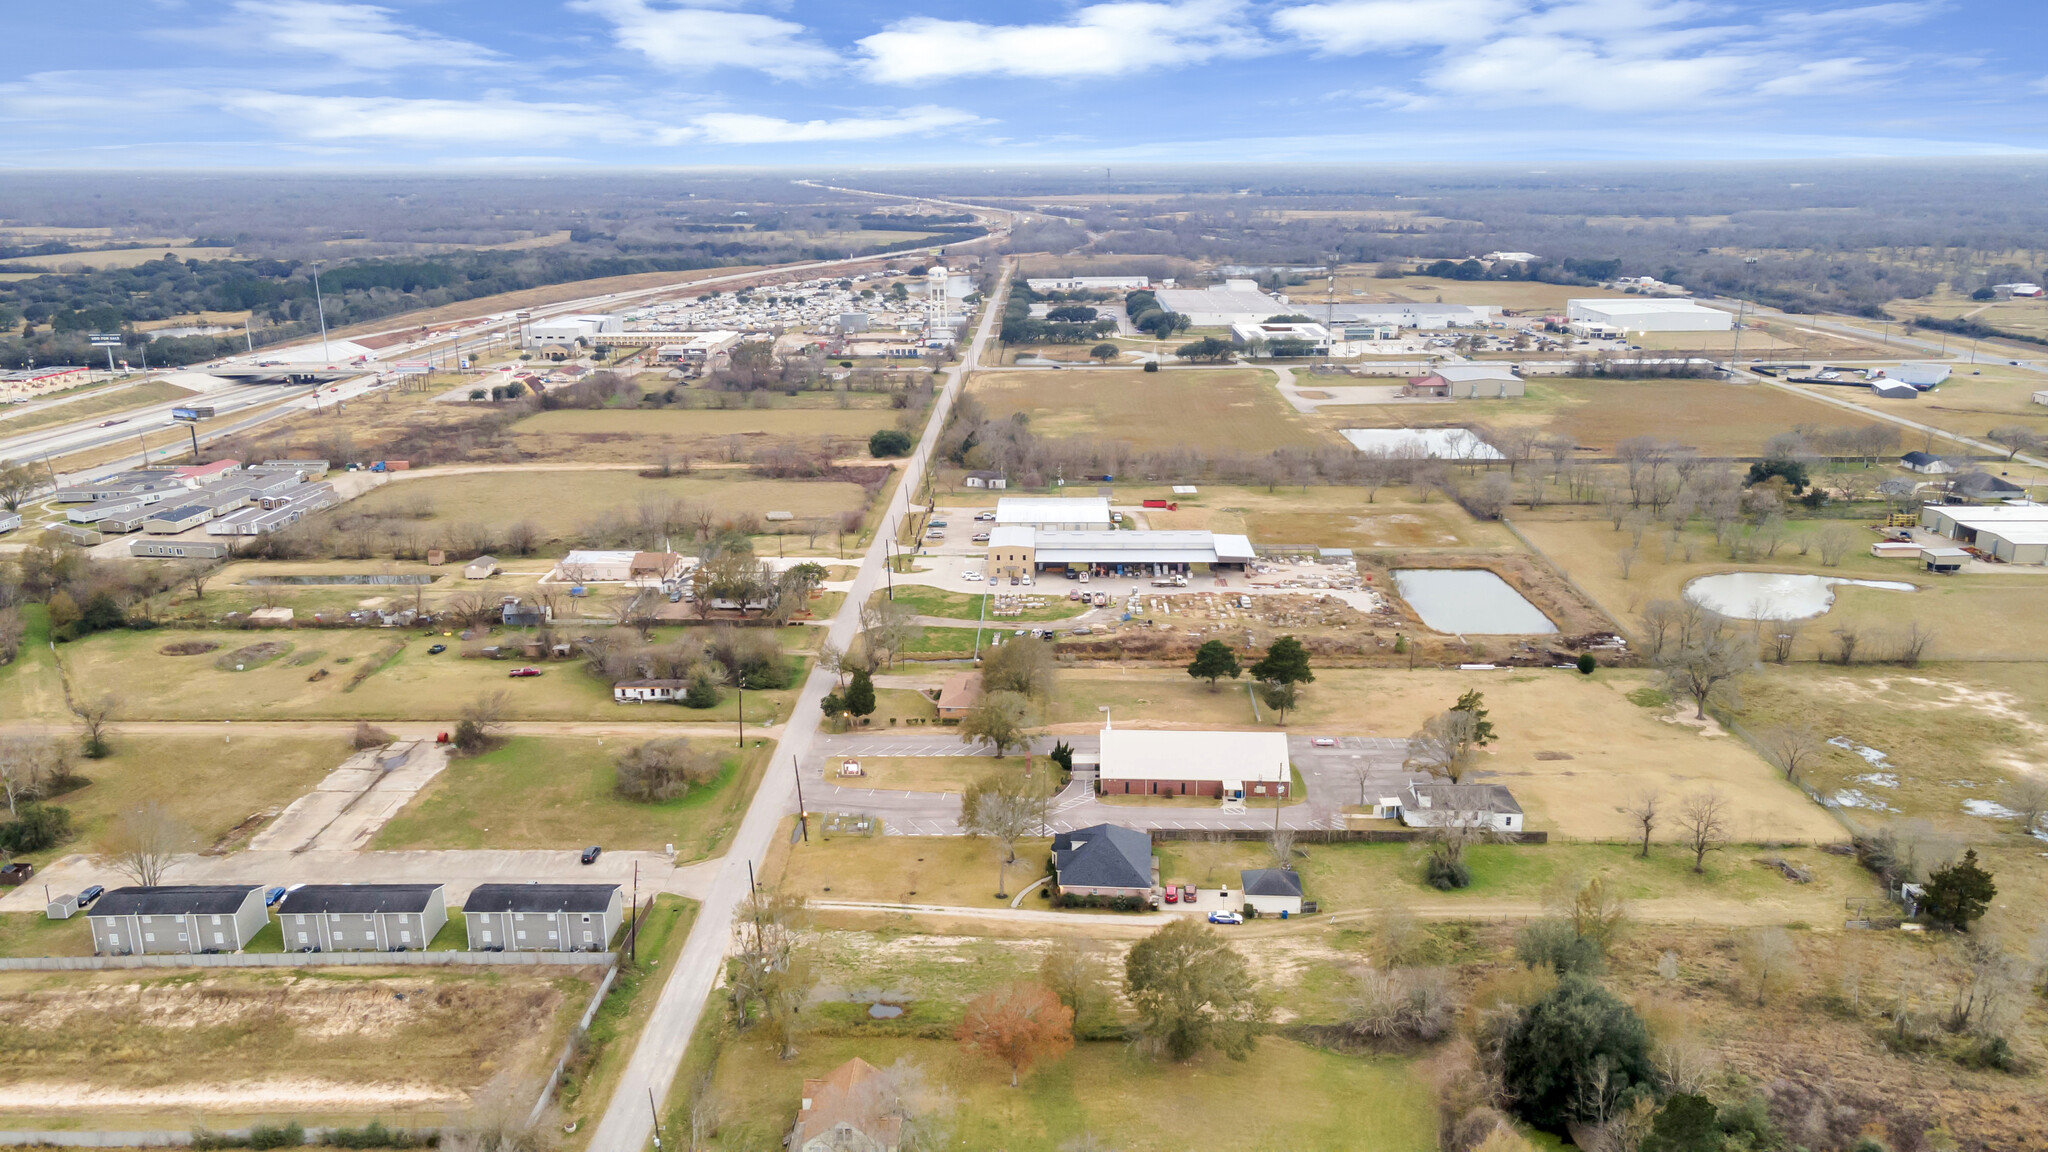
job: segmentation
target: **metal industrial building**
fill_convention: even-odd
[[[987,561],[990,580],[1029,575],[1048,569],[1060,571],[1076,569],[1104,574],[1153,576],[1189,572],[1195,564],[1243,566],[1255,558],[1255,552],[1246,536],[1214,533],[1206,530],[1139,531],[1054,531],[1022,526],[997,527],[991,534]]]
[[[1708,332],[1733,330],[1732,313],[1700,305],[1686,298],[1624,297],[1571,299],[1567,303],[1566,322],[1604,327],[1623,332]]]
[[[1193,327],[1228,327],[1239,323],[1255,324],[1291,310],[1287,298],[1262,292],[1255,281],[1234,279],[1205,289],[1158,289],[1154,296],[1162,310],[1186,316]]]
[[[2048,505],[2030,504],[2003,506],[1924,505],[1920,514],[1921,527],[2008,563],[2034,565],[2048,564]]]
[[[998,499],[994,522],[999,527],[1023,527],[1053,530],[1111,530],[1113,523],[1108,499],[1103,497],[1051,498],[1006,497]]]

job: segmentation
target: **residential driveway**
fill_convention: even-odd
[[[840,759],[850,756],[901,756],[924,757],[986,755],[986,749],[937,732],[917,734],[872,733],[818,737],[815,753],[805,761],[805,807],[812,812],[863,814],[881,819],[887,835],[960,835],[961,797],[958,793],[872,789],[835,783],[831,773]],[[1335,747],[1314,747],[1314,733],[1289,736],[1290,757],[1303,778],[1306,801],[1280,808],[1278,826],[1298,830],[1345,829],[1343,806],[1395,795],[1415,776],[1402,767],[1407,745],[1400,739],[1342,736]],[[1052,802],[1047,832],[1056,833],[1107,822],[1143,829],[1270,829],[1276,825],[1273,810],[1213,801],[1182,801],[1170,804],[1127,803],[1095,796],[1093,762],[1099,753],[1099,736],[1068,736],[1080,763],[1072,781]],[[1041,755],[1051,752],[1055,737],[1034,738],[1030,751]]]

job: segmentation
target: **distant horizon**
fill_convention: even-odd
[[[1626,164],[2048,156],[2048,9],[2034,0],[1896,0],[1799,5],[1734,0],[1111,0],[1045,7],[950,0],[881,4],[865,0],[438,0],[235,0],[193,6],[182,0],[80,0],[13,13],[17,57],[31,66],[0,86],[0,139],[13,171],[512,171],[1183,163]]]

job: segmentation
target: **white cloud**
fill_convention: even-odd
[[[821,120],[793,121],[758,115],[734,113],[711,113],[694,117],[690,122],[707,142],[729,144],[791,143],[872,140],[909,135],[919,135],[981,122],[980,118],[969,112],[934,106],[919,106],[888,115]]]
[[[524,102],[506,98],[467,100],[306,95],[246,90],[225,94],[220,105],[227,111],[268,124],[289,135],[316,141],[379,141],[410,145],[609,143],[638,143],[663,131],[657,126],[606,108],[585,104]]]
[[[1838,92],[1863,87],[1896,70],[1892,66],[1875,64],[1861,57],[1845,57],[1805,62],[1793,70],[1773,77],[1758,84],[1756,90],[1762,94],[1776,96],[1794,96],[1833,91]]]
[[[449,67],[497,61],[500,54],[471,42],[443,36],[395,21],[391,9],[374,5],[307,0],[236,0],[231,17],[221,26],[204,30],[204,42],[272,52],[328,56],[359,68],[378,71],[421,66]],[[187,40],[200,38],[195,34],[173,34]]]
[[[1681,107],[1715,97],[1738,86],[1758,62],[1752,57],[1734,53],[1685,57],[1611,52],[1590,42],[1566,37],[1537,35],[1505,38],[1441,60],[1426,76],[1431,86],[1446,92],[1507,102],[1539,102],[1618,112]]]
[[[1273,27],[1322,52],[1338,54],[1444,46],[1472,42],[1497,34],[1502,23],[1519,11],[1513,0],[1443,0],[1426,6],[1402,0],[1338,0],[1278,10],[1272,18]]]
[[[1236,0],[1185,0],[1179,3],[1121,1],[1080,7],[1065,24],[999,25],[924,17],[905,19],[859,41],[869,77],[883,83],[912,84],[971,76],[1011,76],[1046,79],[1119,76],[1152,68],[1193,65],[1220,57],[1256,54],[1267,49]]]
[[[614,38],[620,48],[639,52],[657,66],[676,71],[703,71],[721,67],[749,68],[783,79],[800,79],[835,69],[842,62],[833,50],[805,39],[807,29],[801,24],[767,15],[699,7],[677,7],[646,0],[572,0],[570,8],[602,16],[614,25]]]
[[[1900,2],[1809,12],[1785,12],[1772,17],[1773,22],[1810,31],[1838,29],[1868,29],[1874,26],[1902,26],[1921,22],[1938,14],[1948,6],[1940,0],[1927,0],[1927,2]]]

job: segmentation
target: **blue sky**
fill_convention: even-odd
[[[0,163],[25,168],[228,166],[360,169],[626,165],[1240,161],[1683,161],[1790,157],[1991,155],[2048,152],[2048,4],[2038,0],[1932,0],[1838,5],[1659,0],[1171,0],[1074,4],[905,0],[896,4],[754,0],[212,0],[72,0],[11,6],[14,79],[0,83]]]

